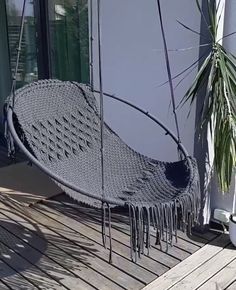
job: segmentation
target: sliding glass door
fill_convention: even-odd
[[[26,0],[25,18],[22,45],[22,49],[20,57],[19,69],[16,77],[17,81],[17,88],[38,79],[51,78],[55,78],[63,80],[73,80],[85,83],[89,83],[89,40],[88,17],[88,0]],[[17,48],[20,29],[20,23],[23,4],[23,0],[0,0],[0,82],[0,117],[2,122],[2,106],[5,99],[9,93],[11,82],[11,76],[15,68]]]
[[[50,0],[48,3],[49,26],[50,58],[52,71],[51,72],[53,77],[65,80],[75,80],[86,83],[89,82],[89,53],[88,30],[88,0]]]
[[[23,33],[21,49],[18,72],[16,76],[17,84],[17,88],[27,83],[34,81],[38,79],[37,49],[36,46],[36,21],[34,13],[34,3],[30,0],[26,0],[25,16],[24,29]],[[21,18],[22,11],[23,5],[23,0],[7,0],[6,3],[7,19],[8,41],[9,50],[10,58],[10,65],[11,73],[13,73],[15,68],[16,62],[18,42],[20,30]]]
[[[5,99],[9,92],[11,84],[11,76],[9,58],[8,40],[7,33],[7,28],[6,24],[7,20],[6,15],[6,8],[4,0],[0,0],[0,132],[3,127],[2,105]],[[1,143],[1,135],[0,137],[0,145]]]

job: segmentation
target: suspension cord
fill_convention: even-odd
[[[21,22],[20,27],[20,31],[18,43],[18,47],[16,48],[17,52],[16,59],[16,64],[14,72],[12,77],[12,81],[11,92],[10,92],[12,96],[12,108],[14,108],[15,100],[16,81],[18,70],[20,57],[22,42],[24,26],[25,16],[25,12],[26,0],[24,0],[22,9]]]
[[[173,112],[176,126],[177,136],[178,139],[178,143],[181,143],[180,133],[179,129],[178,118],[176,112],[176,107],[174,91],[172,77],[170,66],[170,64],[168,52],[167,43],[165,35],[164,27],[163,22],[161,9],[160,0],[157,0],[158,11],[160,22],[162,36],[163,40],[165,56],[166,64],[167,71],[170,89],[172,105]]]
[[[98,52],[99,78],[100,98],[100,114],[101,120],[100,124],[101,140],[101,174],[102,190],[103,198],[105,197],[104,194],[104,114],[103,99],[104,95],[103,90],[102,71],[102,54],[101,49],[102,45],[101,40],[101,1],[99,0],[97,0],[97,7],[98,27]]]
[[[94,90],[94,64],[93,47],[93,43],[94,39],[93,32],[93,0],[90,0],[90,83],[92,93]]]
[[[7,113],[10,107],[14,110],[15,100],[16,81],[17,77],[18,70],[20,57],[21,49],[23,35],[25,16],[25,12],[26,0],[24,0],[23,3],[21,19],[20,28],[20,32],[17,45],[18,45],[16,49],[17,54],[16,55],[16,63],[14,71],[12,75],[12,81],[10,93],[10,101],[6,104],[4,106],[4,135],[7,141],[8,151],[8,156],[14,159],[15,154],[15,150],[14,141],[10,132],[8,129],[7,117]]]

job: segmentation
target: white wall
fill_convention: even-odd
[[[222,208],[231,212],[233,205],[233,196],[236,191],[235,182],[235,174],[232,179],[232,185],[229,193],[225,193],[224,195],[218,190],[216,181],[214,181],[211,192],[211,207],[212,209],[217,208]],[[225,9],[224,30],[224,35],[227,35],[231,33],[236,31],[236,19],[235,15],[236,7],[236,1],[234,0],[227,0],[225,5],[226,5]],[[223,44],[226,49],[235,55],[236,55],[236,34],[234,34],[224,39]]]
[[[158,86],[167,80],[167,76],[159,21],[156,0],[102,0],[102,63],[104,87],[104,91],[115,94],[128,100],[144,108],[161,119],[170,129],[175,130],[174,120],[169,106],[170,102],[170,94],[168,85],[160,87]],[[128,108],[113,101],[105,101],[105,118],[127,143],[137,150],[147,155],[164,160],[176,160],[176,147],[168,136],[164,136],[161,130],[144,117]],[[170,49],[193,47],[199,47],[199,36],[181,27],[176,21],[177,19],[196,30],[200,30],[200,15],[197,10],[195,0],[161,0],[164,22],[168,45]],[[189,107],[185,105],[184,109],[179,109],[178,113],[183,143],[191,155],[193,153],[194,131],[194,113],[187,119]],[[170,52],[170,60],[173,75],[177,74],[198,59],[199,49],[195,48],[186,51]],[[193,74],[176,90],[177,103],[182,97],[191,82]],[[95,85],[98,89],[97,58],[97,38],[95,34],[94,48],[95,58],[94,70],[96,80]],[[96,29],[96,11],[94,11],[94,29]],[[96,1],[92,2],[96,7]]]

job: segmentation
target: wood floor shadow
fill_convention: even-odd
[[[38,263],[42,256],[42,253],[46,251],[47,247],[47,241],[43,239],[39,246],[41,251],[34,251],[30,245],[36,243],[36,237],[32,235],[32,232],[26,228],[22,228],[22,227],[13,222],[1,219],[0,222],[0,278],[7,277],[13,275],[17,272],[22,272],[30,268],[34,265]],[[35,231],[40,231],[36,227]],[[8,267],[4,266],[8,264]]]
[[[101,224],[101,210],[89,207],[73,200],[64,194],[55,197],[52,199],[56,202],[54,204],[52,200],[45,203],[50,206],[50,207],[58,211],[67,213],[65,214],[75,220],[84,220],[88,219],[88,221],[94,223]],[[183,232],[179,226],[178,234],[181,238],[196,245],[201,246],[205,244],[210,243],[214,244],[214,239],[221,234],[214,231],[213,233],[210,229],[202,234],[197,229],[193,228],[191,233],[187,232]],[[125,224],[129,225],[128,209],[120,208],[112,209],[112,217],[113,221],[116,220],[116,225],[112,224],[114,228],[119,229],[119,222],[121,222],[120,229],[123,230]],[[83,217],[80,217],[81,213],[83,213]],[[207,238],[205,237],[207,233]],[[215,244],[218,246],[218,243]]]
[[[78,277],[78,272],[89,269],[91,265],[89,261],[93,260],[96,250],[96,245],[81,236],[78,242],[78,234],[74,236],[70,235],[70,241],[66,240],[67,232],[65,228],[61,229],[45,226],[30,219],[22,217],[22,214],[19,214],[19,220],[15,213],[12,219],[11,211],[5,210],[1,210],[0,227],[0,279],[6,279],[10,281],[8,283],[16,285],[19,283],[19,274],[23,277],[22,282],[25,277],[32,283],[44,287],[48,284],[49,289],[55,289],[51,286],[63,279],[70,279]]]

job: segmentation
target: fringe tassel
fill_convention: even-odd
[[[191,234],[191,229],[198,221],[198,217],[200,209],[200,192],[199,183],[197,180],[197,176],[195,176],[194,184],[192,184],[189,188],[190,193],[182,196],[170,202],[160,203],[150,206],[135,206],[129,203],[128,206],[129,210],[130,232],[130,256],[132,261],[137,262],[137,252],[139,258],[144,252],[145,247],[147,250],[147,255],[149,255],[149,251],[151,247],[151,226],[153,227],[156,233],[155,240],[155,244],[160,246],[161,251],[162,249],[162,242],[164,242],[166,246],[165,251],[168,251],[168,247],[173,245],[173,238],[177,243],[177,232],[179,225],[179,219],[183,231]]]
[[[108,226],[109,244],[109,263],[112,264],[112,242],[111,225],[111,209],[109,204],[105,202],[102,202],[102,239],[103,245],[106,249],[107,248],[106,245],[107,242],[106,237],[106,228],[108,222]],[[105,212],[108,212],[108,216],[107,218],[107,213]],[[108,221],[107,219],[108,217]]]
[[[7,143],[8,157],[13,158],[14,158],[15,154],[15,150],[14,141],[12,136],[8,127],[7,120],[7,112],[9,108],[9,105],[6,103],[5,103],[3,108],[3,112],[4,120],[3,119],[4,127],[4,136],[6,140]]]

